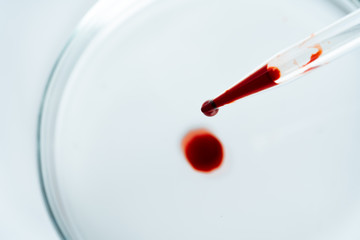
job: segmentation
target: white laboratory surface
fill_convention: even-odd
[[[47,79],[57,57],[79,21],[96,1],[92,0],[59,0],[55,1],[35,0],[31,1],[19,0],[10,1],[0,0],[0,108],[1,112],[0,123],[0,240],[17,240],[28,239],[45,240],[59,239],[47,213],[41,194],[37,169],[36,140],[36,128],[40,102]]]

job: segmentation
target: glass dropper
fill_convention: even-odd
[[[289,81],[297,78],[314,69],[324,65],[341,56],[360,45],[360,9],[352,13],[331,24],[320,31],[284,50],[277,54],[254,72],[214,99],[206,101],[202,106],[201,111],[207,116],[214,116],[218,112],[218,108],[242,98]]]

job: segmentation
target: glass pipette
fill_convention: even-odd
[[[289,81],[297,78],[304,74],[309,72],[314,69],[324,65],[355,48],[360,45],[360,9],[359,9],[328,26],[298,43],[284,50],[273,57],[254,72],[214,99],[206,101],[202,106],[201,111],[207,116],[214,116],[218,112],[218,108],[242,98],[269,88]]]

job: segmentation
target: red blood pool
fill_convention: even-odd
[[[196,170],[203,172],[210,172],[214,170],[220,166],[223,160],[224,153],[223,152],[223,148],[221,143],[212,133],[205,129],[197,129],[189,132],[183,139],[182,143],[184,154],[186,158],[192,167]]]

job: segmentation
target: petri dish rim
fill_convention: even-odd
[[[52,139],[44,129],[56,121],[56,110],[67,81],[67,77],[71,74],[72,70],[82,55],[89,46],[98,37],[106,35],[107,32],[111,31],[112,27],[116,26],[149,4],[154,0],[123,1],[120,3],[115,0],[107,0],[96,3],[83,18],[78,25],[61,51],[51,71],[44,89],[38,116],[37,135],[37,158],[38,172],[41,190],[43,198],[47,211],[55,229],[61,239],[72,239],[75,231],[67,230],[72,227],[67,221],[63,221],[66,217],[63,212],[57,210],[62,208],[54,195],[54,190],[56,191],[55,183],[56,177],[50,174],[52,168],[51,161],[46,161],[43,159],[49,159],[51,151],[46,151],[48,146],[53,146],[47,139]]]
[[[56,126],[56,114],[61,98],[62,94],[73,68],[87,48],[107,35],[112,29],[128,19],[133,15],[142,10],[149,4],[157,1],[155,0],[135,0],[137,1],[126,0],[121,2],[110,0],[97,2],[83,18],[66,44],[60,53],[53,67],[46,84],[41,102],[38,118],[37,133],[37,159],[39,179],[44,202],[51,220],[60,238],[65,239],[76,239],[80,236],[67,218],[64,211],[60,211],[63,207],[57,198],[56,179],[54,168],[51,161],[52,135],[51,131],[46,130]],[[343,12],[348,12],[360,6],[360,2],[349,0],[329,0],[329,2],[336,4]]]

